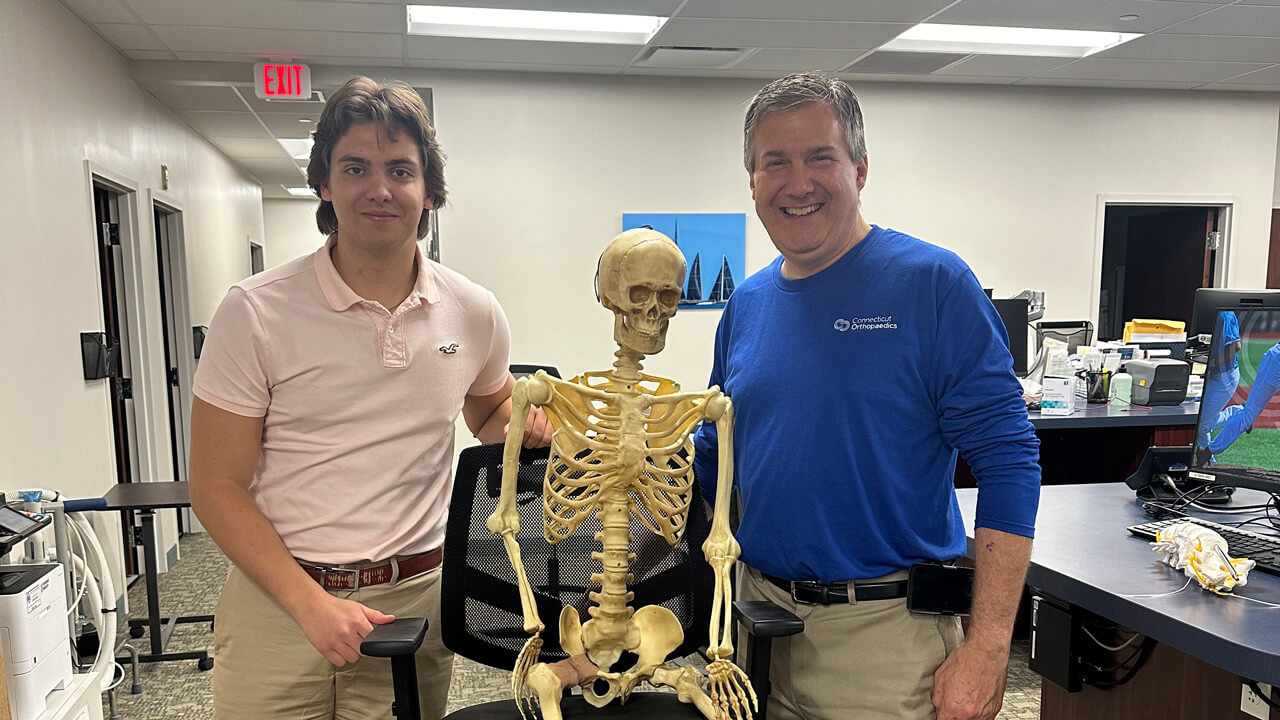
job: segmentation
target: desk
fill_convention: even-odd
[[[1193,584],[1185,590],[1165,597],[1141,598],[1126,596],[1176,591],[1187,582],[1185,576],[1162,563],[1146,542],[1129,535],[1124,528],[1150,519],[1123,483],[1042,487],[1036,539],[1027,584],[1037,593],[1058,598],[1156,640],[1161,644],[1131,683],[1106,692],[1091,687],[1073,695],[1047,680],[1043,684],[1041,718],[1096,718],[1147,717],[1174,720],[1181,718],[1237,718],[1240,699],[1240,676],[1280,686],[1280,610],[1240,599],[1214,597]],[[1272,603],[1280,603],[1280,577],[1255,571],[1239,594]],[[959,490],[972,555],[973,523],[976,490]],[[1260,501],[1264,495],[1238,489],[1236,497]]]
[[[154,662],[195,659],[201,671],[211,669],[214,661],[205,650],[169,653],[164,650],[177,623],[213,622],[213,615],[174,617],[165,618],[160,615],[156,550],[155,509],[190,507],[188,483],[184,482],[118,483],[104,495],[107,510],[137,511],[142,521],[142,538],[148,613],[145,619],[129,619],[130,636],[139,637],[145,631],[149,632],[151,653],[139,655],[139,662]]]
[[[1031,411],[1027,414],[1036,430],[1052,429],[1108,428],[1127,427],[1194,427],[1198,418],[1199,402],[1189,401],[1175,406],[1132,406],[1112,403],[1087,406],[1068,416],[1043,415],[1038,411]]]
[[[1040,463],[1043,485],[1057,485],[1090,482],[1120,482],[1134,472],[1149,446],[1192,445],[1200,403],[1192,401],[1175,406],[1127,406],[1116,404],[1097,405],[1081,409],[1069,416],[1043,416],[1038,411],[1027,413],[1040,441]],[[956,487],[971,488],[976,485],[970,469],[962,459],[957,463]]]

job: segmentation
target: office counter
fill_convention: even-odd
[[[1164,564],[1147,542],[1128,534],[1126,527],[1151,520],[1123,483],[1042,487],[1035,545],[1027,582],[1034,593],[1057,598],[1159,641],[1160,645],[1130,683],[1105,692],[1091,687],[1073,695],[1045,680],[1040,717],[1117,718],[1121,717],[1200,718],[1236,718],[1240,701],[1240,676],[1280,686],[1280,609],[1237,598],[1213,596],[1193,582],[1185,590],[1160,597],[1134,597],[1174,592],[1186,585],[1187,577]],[[1280,605],[1280,577],[1255,571],[1237,594]],[[960,504],[972,550],[976,490],[959,490]],[[1263,501],[1263,494],[1237,490],[1237,505]],[[1199,514],[1224,524],[1243,517]]]
[[[1040,462],[1043,486],[1094,482],[1121,482],[1136,469],[1149,446],[1192,445],[1199,408],[1199,402],[1185,402],[1176,406],[1130,406],[1115,404],[1086,406],[1069,416],[1045,416],[1037,412],[1028,412],[1040,442]],[[956,487],[975,487],[975,481],[967,464],[962,460],[957,464]]]
[[[1108,428],[1131,427],[1194,427],[1199,413],[1199,402],[1189,401],[1175,406],[1151,406],[1125,405],[1114,403],[1085,406],[1069,416],[1043,415],[1038,411],[1031,411],[1027,414],[1036,430],[1056,429]]]

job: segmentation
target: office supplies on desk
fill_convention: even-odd
[[[1125,364],[1125,369],[1132,377],[1131,403],[1138,405],[1177,405],[1185,400],[1190,372],[1190,366],[1183,361],[1166,359],[1132,360]]]
[[[1280,538],[1268,536],[1241,528],[1236,528],[1193,517],[1178,517],[1158,520],[1128,527],[1128,532],[1135,536],[1149,540],[1155,540],[1157,532],[1178,522],[1190,522],[1215,531],[1227,541],[1229,554],[1234,557],[1251,559],[1257,563],[1256,568],[1271,574],[1280,575]]]
[[[1075,377],[1070,376],[1046,376],[1042,382],[1042,390],[1040,411],[1042,415],[1071,415],[1076,409]]]

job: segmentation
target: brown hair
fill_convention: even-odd
[[[772,81],[759,91],[749,104],[744,125],[744,164],[748,172],[755,172],[754,135],[757,127],[764,117],[774,112],[783,112],[811,104],[827,105],[834,111],[843,129],[850,158],[857,164],[866,154],[866,148],[862,113],[854,91],[846,82],[817,72],[802,72]]]
[[[313,135],[314,140],[307,169],[307,182],[319,197],[321,186],[328,182],[331,155],[335,146],[354,124],[376,122],[384,125],[392,137],[398,132],[405,132],[419,146],[427,195],[433,199],[433,207],[438,209],[445,203],[447,194],[443,172],[445,157],[429,119],[425,103],[414,89],[404,83],[380,83],[367,77],[357,76],[349,80],[327,101]],[[338,229],[338,221],[331,202],[321,200],[316,216],[319,231],[328,236]],[[418,239],[425,237],[430,228],[430,211],[424,211],[418,225]]]

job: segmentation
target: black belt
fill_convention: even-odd
[[[761,576],[769,582],[789,593],[796,602],[807,604],[819,604],[824,605],[849,603],[848,582],[827,584],[815,581],[788,581],[760,572]],[[862,602],[903,598],[907,595],[908,583],[906,579],[899,580],[863,583],[854,582],[854,595],[856,602]]]

